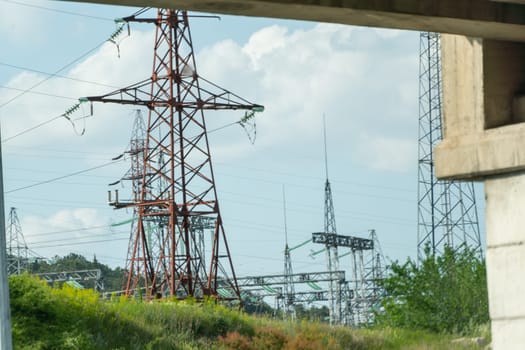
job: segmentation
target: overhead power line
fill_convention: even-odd
[[[51,73],[31,68],[27,67],[25,67],[4,62],[0,62],[0,65],[3,66],[15,69],[46,75],[69,80],[79,82],[95,85],[105,87],[116,88],[118,87],[114,86],[93,81],[86,80],[67,76],[54,73]]]
[[[130,238],[127,237],[123,238],[116,238],[100,240],[86,241],[72,243],[58,244],[45,245],[36,247],[37,249],[48,248],[52,248],[66,246],[72,246],[88,244],[117,241],[130,240],[128,239]]]
[[[71,100],[77,100],[77,98],[59,95],[41,92],[31,91],[30,92],[26,92],[28,93],[45,96]],[[0,85],[0,88],[10,90],[22,92],[25,90],[23,89],[22,89]]]
[[[63,116],[61,113],[61,115],[53,117],[45,121],[35,125],[16,134],[2,140],[2,143],[4,143],[29,132],[36,129],[41,127],[52,122],[53,121],[64,117]]]
[[[53,8],[46,7],[17,1],[9,0],[0,0],[0,1],[17,5],[26,7],[35,8],[42,10],[54,12],[69,15],[87,18],[105,21],[113,21],[113,19],[98,16],[88,15],[81,13]]]
[[[84,53],[80,56],[71,61],[60,68],[53,73],[49,74],[47,77],[34,84],[27,89],[25,89],[18,94],[13,97],[0,105],[0,109],[6,106],[14,101],[50,79],[59,75],[59,73],[70,67],[74,64],[86,57],[92,53],[99,48],[108,41],[114,41],[115,36],[119,34],[122,30],[122,26],[125,24],[120,24],[116,31],[111,34],[109,38],[101,42],[94,47]]]
[[[66,178],[70,177],[84,173],[94,170],[102,168],[110,165],[115,164],[123,160],[123,158],[120,158],[122,159],[112,161],[96,166],[86,169],[78,171],[61,176],[46,180],[42,181],[29,185],[28,185],[11,190],[4,192],[7,194],[15,192],[34,187],[53,182]]]

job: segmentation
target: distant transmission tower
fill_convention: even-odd
[[[17,215],[16,208],[11,207],[9,216],[7,222],[6,235],[7,233],[7,267],[8,275],[18,275],[29,271],[29,250],[24,238],[19,220]]]
[[[284,293],[284,318],[290,318],[292,321],[295,320],[295,310],[294,306],[295,302],[295,291],[293,279],[293,273],[292,264],[289,245],[288,246],[287,228],[286,207],[286,203],[285,190],[283,185],[283,202],[284,222],[285,240],[284,263],[284,274],[285,278]]]
[[[142,175],[144,167],[144,153],[146,141],[146,127],[143,115],[141,110],[137,109],[135,113],[135,118],[133,124],[130,142],[128,148],[124,153],[129,155],[130,161],[130,168],[121,180],[122,181],[130,181],[132,186],[132,198],[134,202],[139,202],[142,189]],[[133,207],[133,211],[131,223],[130,238],[128,248],[128,253],[126,261],[126,266],[123,284],[125,288],[129,276],[128,272],[133,258],[130,254],[133,250],[133,238],[136,231],[137,231],[138,211],[137,207]],[[118,181],[110,185],[114,185],[121,182]]]
[[[422,32],[420,37],[419,120],[419,144],[418,151],[419,155],[418,170],[418,261],[425,257],[425,246],[429,246],[432,254],[440,255],[446,246],[456,249],[467,247],[478,251],[482,255],[475,194],[473,183],[443,180],[439,180],[435,177],[433,151],[442,138],[442,92],[440,34],[436,33]]]
[[[148,79],[102,96],[88,97],[90,101],[107,102],[144,106],[149,110],[144,151],[140,198],[126,201],[110,201],[115,208],[135,207],[138,214],[136,229],[130,248],[126,294],[130,295],[144,289],[146,299],[170,296],[180,298],[193,297],[199,299],[209,296],[225,299],[241,299],[220,213],[203,110],[247,110],[244,120],[250,119],[255,112],[264,110],[262,106],[253,104],[199,76],[197,72],[187,12],[168,9],[159,9],[155,18],[138,18],[146,10],[140,10],[137,14],[123,19],[127,22],[153,23],[156,27],[152,75]],[[209,217],[214,223],[209,262],[204,267],[203,258],[198,252],[199,240],[193,227],[195,217]]]
[[[324,230],[323,235],[325,236],[323,240],[326,249],[327,268],[330,274],[332,274],[339,270],[338,245],[335,217],[331,188],[328,176],[327,144],[326,137],[326,127],[325,118],[323,115],[323,127],[325,162],[325,171],[326,179],[325,184],[324,207]],[[334,279],[332,277],[329,282],[330,294],[329,306],[330,318],[330,324],[337,324],[341,323],[341,296],[340,283]]]

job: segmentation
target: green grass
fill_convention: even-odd
[[[359,330],[342,327],[330,327],[324,324],[308,322],[290,323],[248,316],[212,303],[176,302],[143,303],[119,298],[109,301],[99,300],[97,295],[89,290],[77,290],[67,287],[55,289],[49,287],[43,282],[24,276],[10,278],[11,307],[14,345],[16,349],[175,349],[188,350],[193,349],[286,350],[303,349],[323,349],[327,350],[346,349],[452,349],[451,342],[456,336],[417,331],[387,328]],[[480,333],[488,333],[487,327],[475,330]],[[459,350],[470,348],[456,346]]]

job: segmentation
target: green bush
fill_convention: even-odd
[[[424,329],[434,332],[465,333],[471,330],[473,326],[487,323],[489,319],[485,264],[484,259],[480,258],[475,251],[466,248],[455,251],[446,246],[442,256],[433,256],[427,246],[425,259],[418,265],[409,259],[403,264],[395,263],[391,265],[391,275],[384,280],[383,286],[387,296],[382,302],[383,310],[376,315],[376,320],[379,325],[417,329]]]
[[[377,330],[358,330],[347,327],[331,327],[325,324],[303,321],[298,323],[274,321],[269,319],[250,317],[212,302],[201,303],[177,301],[145,302],[116,298],[109,301],[100,300],[97,294],[90,290],[76,290],[66,286],[59,289],[50,288],[43,282],[27,276],[10,277],[13,335],[15,349],[51,350],[71,349],[94,350],[119,349],[173,350],[224,349],[269,350],[322,349],[328,350],[351,349],[359,350],[388,349],[449,349],[452,336],[431,334],[427,332],[385,328]]]

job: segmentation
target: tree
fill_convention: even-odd
[[[378,324],[407,328],[425,329],[436,332],[464,332],[474,325],[486,323],[489,319],[485,261],[473,250],[466,248],[455,251],[449,247],[445,248],[443,255],[435,257],[427,246],[424,260],[418,265],[409,259],[402,265],[396,262],[390,266],[391,274],[382,282],[386,295],[382,303],[382,309],[376,314],[376,320]]]

